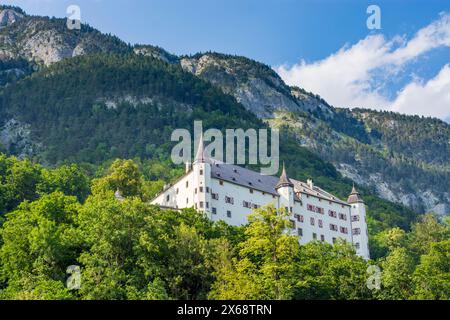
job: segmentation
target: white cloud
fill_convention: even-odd
[[[408,62],[417,60],[426,53],[437,48],[450,46],[450,13],[441,14],[439,19],[417,32],[409,41],[403,37],[397,36],[388,41],[381,35],[370,35],[351,46],[346,45],[337,52],[322,60],[311,63],[307,63],[303,60],[292,66],[280,66],[275,69],[287,84],[299,86],[319,94],[332,104],[341,107],[363,107],[380,109],[395,110],[401,112],[435,116],[443,118],[450,116],[449,91],[449,78],[450,72],[447,64],[435,78],[424,83],[420,80],[414,79],[401,90],[394,99],[390,99],[383,94],[384,84],[387,80],[400,74]],[[416,96],[412,99],[407,95]]]
[[[419,114],[427,116],[433,116],[445,119],[450,116],[450,67],[447,63],[440,71],[436,77],[424,83],[416,81],[413,82],[404,87],[398,94],[394,102],[393,102],[391,110],[403,113],[414,114]]]

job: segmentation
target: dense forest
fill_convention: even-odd
[[[0,223],[0,299],[7,299],[450,299],[450,262],[449,219],[441,222],[431,215],[424,215],[411,222],[410,228],[388,227],[377,233],[372,240],[377,243],[378,257],[368,262],[357,256],[349,244],[342,242],[331,245],[317,241],[300,246],[296,237],[286,232],[290,225],[283,212],[277,212],[271,207],[259,208],[249,218],[249,223],[241,227],[232,227],[223,222],[213,222],[191,208],[180,211],[163,210],[148,204],[148,200],[160,186],[161,181],[147,180],[156,168],[130,160],[116,160],[111,165],[99,166],[94,172],[76,165],[62,165],[53,169],[44,168],[27,160],[20,160],[2,155],[0,159],[0,206],[5,213]],[[367,287],[368,269],[372,264],[381,267],[380,289]],[[81,273],[81,286],[74,288],[66,286],[68,266],[78,266]],[[119,189],[124,196],[118,199],[113,192]]]

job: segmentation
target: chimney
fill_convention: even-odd
[[[307,179],[307,184],[311,190],[312,189],[314,188],[314,187],[312,179]]]

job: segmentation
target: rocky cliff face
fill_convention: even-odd
[[[132,51],[127,45],[116,37],[101,34],[100,32],[86,25],[82,25],[80,30],[71,30],[66,27],[66,19],[59,19],[44,17],[31,17],[24,14],[13,9],[3,9],[0,13],[0,60],[22,59],[39,64],[48,65],[59,61],[63,59],[72,57],[83,54],[99,52],[107,52],[116,53]]]
[[[11,9],[5,9],[0,11],[0,28],[6,27],[11,25],[24,17],[24,15],[18,12]]]
[[[316,102],[314,97],[301,94],[301,89],[297,88],[292,89],[286,85],[278,75],[269,67],[246,58],[214,53],[209,53],[205,54],[200,54],[190,57],[182,57],[180,62],[183,69],[211,82],[222,89],[225,93],[233,95],[237,101],[243,104],[246,108],[262,118],[272,118],[275,111],[303,111],[316,108],[320,103]]]

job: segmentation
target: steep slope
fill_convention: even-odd
[[[431,210],[439,214],[450,213],[450,141],[450,126],[441,120],[356,109],[352,111],[334,108],[321,98],[300,88],[288,87],[273,70],[267,66],[246,58],[214,53],[206,53],[182,58],[180,63],[184,69],[212,83],[233,96],[249,110],[253,112],[273,126],[287,126],[296,137],[298,142],[321,156],[325,160],[331,162],[345,176],[372,189],[383,198],[404,204],[419,212]]]

